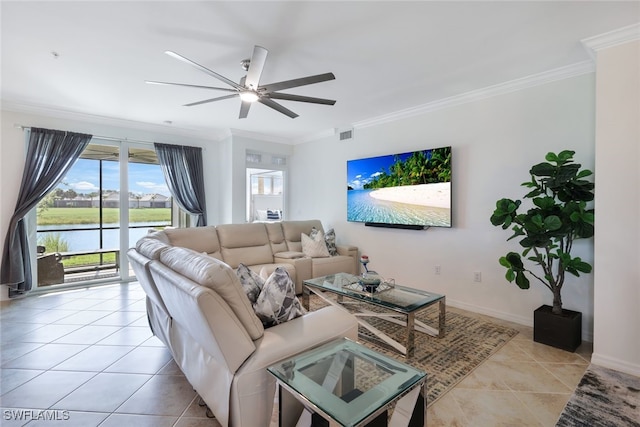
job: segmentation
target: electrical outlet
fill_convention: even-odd
[[[441,273],[441,267],[440,265],[436,265],[434,269],[435,275],[440,275]]]
[[[474,272],[474,282],[479,282],[483,281],[481,279],[481,272]]]

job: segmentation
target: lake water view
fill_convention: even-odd
[[[55,225],[39,226],[37,234],[38,240],[47,234],[56,233],[69,244],[69,251],[88,251],[100,248],[100,230],[86,230],[99,227],[99,224],[83,224],[71,225],[67,224],[65,225]],[[168,224],[164,222],[150,222],[130,223],[129,227],[143,227],[141,228],[129,228],[129,242],[127,247],[133,247],[138,240],[147,234],[149,228],[157,227],[163,227]],[[108,249],[119,249],[120,232],[119,228],[113,229],[102,229],[103,243],[101,248]],[[119,224],[105,224],[104,227],[119,227]],[[58,231],[73,228],[78,229],[71,231]]]

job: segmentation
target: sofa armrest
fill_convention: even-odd
[[[353,256],[357,257],[358,252],[358,248],[357,246],[345,245],[337,245],[336,247],[339,255]]]
[[[285,323],[266,329],[263,337],[255,341],[256,350],[236,373],[232,383],[231,394],[236,397],[231,400],[230,417],[238,425],[246,426],[268,425],[265,421],[271,419],[275,390],[275,379],[265,368],[277,362],[335,339],[346,337],[356,340],[358,325],[356,318],[344,310],[334,306],[329,306],[294,319]]]
[[[305,256],[303,252],[288,251],[284,252],[274,253],[274,257],[281,259],[293,259],[304,258]]]
[[[275,255],[274,260],[275,263],[284,264],[290,264],[294,266],[296,275],[295,286],[295,291],[297,295],[302,294],[302,285],[303,281],[311,278],[312,272],[312,259],[307,257],[299,258],[281,258]]]
[[[354,274],[358,274],[359,268],[360,270],[359,263],[358,246],[344,245],[337,245],[337,250],[339,255],[343,255],[352,257],[354,262],[353,266],[353,270]]]
[[[264,336],[254,341],[256,348],[255,352],[250,356],[236,373],[238,380],[252,373],[266,373],[266,368],[274,363],[335,339],[346,337],[357,340],[358,323],[355,317],[342,308],[334,306],[328,306],[318,310],[309,312],[302,316],[281,324],[265,329]],[[248,382],[246,386],[250,386],[253,382]]]

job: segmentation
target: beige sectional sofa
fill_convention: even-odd
[[[294,269],[297,281],[315,273],[320,274],[342,268],[352,271],[357,261],[350,255],[335,256],[335,264],[300,257],[296,254],[300,238],[295,237],[297,230],[321,226],[318,221],[289,222],[280,224],[249,224],[169,230],[153,233],[141,239],[128,253],[129,260],[141,285],[147,294],[147,313],[150,326],[156,336],[165,343],[188,380],[212,411],[222,426],[267,427],[270,423],[276,383],[265,368],[278,361],[340,337],[357,338],[357,319],[340,308],[329,306],[266,329],[255,314],[232,267],[242,262],[255,269],[272,268],[279,263]],[[356,247],[341,248],[347,253],[357,251]]]
[[[223,261],[235,269],[241,262],[258,273],[264,268],[271,273],[278,266],[285,267],[296,284],[296,293],[301,294],[303,280],[341,272],[356,274],[358,270],[358,248],[354,246],[336,245],[339,255],[323,258],[307,258],[302,251],[301,233],[309,234],[314,227],[324,233],[322,223],[318,220],[307,220],[305,221],[287,221],[271,223],[226,224],[222,225],[182,229],[168,229],[154,233],[149,236],[172,246],[186,247]]]

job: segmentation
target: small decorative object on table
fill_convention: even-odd
[[[367,265],[369,262],[369,257],[366,255],[361,255],[360,261],[366,271],[360,276],[359,283],[365,291],[371,293],[375,292],[378,287],[382,281],[380,276],[374,271],[368,271]]]
[[[365,272],[368,272],[367,264],[369,263],[369,257],[366,255],[361,255],[360,260],[360,262],[363,266],[365,270]]]

